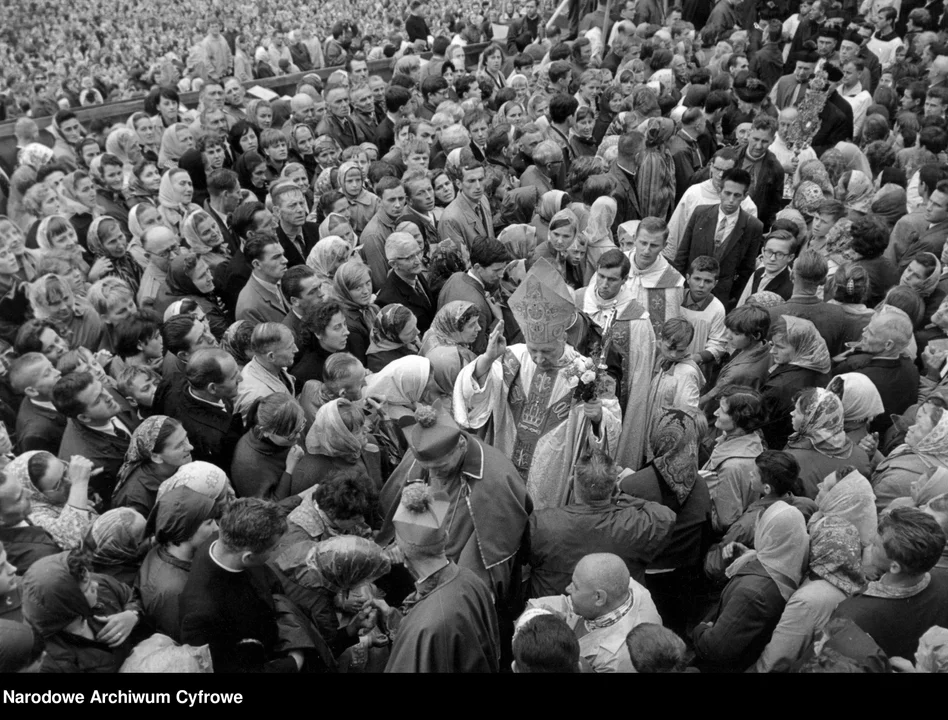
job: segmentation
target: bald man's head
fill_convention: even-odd
[[[629,592],[630,574],[624,561],[616,555],[609,553],[597,553],[584,556],[575,567],[570,584],[567,589],[574,611],[586,619],[594,619],[612,611],[628,599]]]

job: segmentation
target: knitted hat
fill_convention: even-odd
[[[444,457],[457,446],[462,436],[462,431],[451,417],[439,413],[430,406],[419,406],[415,413],[416,422],[412,427],[409,433],[408,441],[416,457],[422,461],[434,461]]]
[[[432,552],[443,551],[446,541],[446,534],[442,526],[449,507],[449,501],[433,494],[428,486],[422,482],[414,482],[405,486],[402,492],[399,506],[393,518],[393,523],[396,535],[400,541],[416,549],[422,549]]]

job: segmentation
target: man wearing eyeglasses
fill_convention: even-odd
[[[171,260],[181,253],[180,241],[173,231],[162,225],[157,225],[145,231],[142,237],[142,243],[148,262],[143,272],[137,297],[139,307],[153,306],[160,290],[166,279]]]
[[[796,251],[794,237],[786,230],[776,230],[766,237],[761,255],[763,259],[761,266],[757,268],[747,283],[737,303],[737,307],[743,305],[752,294],[765,290],[776,293],[786,300],[791,297],[793,290],[793,282],[790,270],[790,265],[794,258]]]
[[[435,310],[432,294],[424,278],[423,250],[410,233],[395,232],[385,241],[385,253],[391,269],[377,296],[376,302],[381,307],[398,302],[408,308],[416,317],[419,333],[423,334],[431,325]]]

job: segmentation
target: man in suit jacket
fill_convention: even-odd
[[[486,172],[483,164],[475,160],[470,152],[462,150],[460,171],[462,175],[458,195],[445,209],[438,226],[439,235],[442,240],[449,239],[460,240],[466,243],[467,247],[471,248],[475,239],[481,237],[495,238],[490,205],[484,194]]]
[[[385,91],[386,116],[378,125],[375,136],[375,144],[377,145],[380,157],[388,153],[394,145],[395,136],[394,132],[395,122],[402,117],[408,117],[413,113],[414,105],[411,91],[401,86],[390,86]]]
[[[404,184],[407,195],[408,204],[406,208],[398,219],[398,224],[408,221],[415,224],[421,233],[424,244],[424,254],[426,266],[430,253],[430,247],[440,242],[435,218],[432,212],[435,206],[435,198],[432,183],[427,177],[409,181]]]
[[[230,224],[230,217],[240,204],[240,187],[238,177],[232,170],[222,168],[211,173],[207,179],[207,184],[209,196],[203,207],[217,224],[232,255],[240,250],[240,243]]]
[[[501,309],[494,294],[498,291],[505,268],[512,258],[506,246],[499,241],[488,238],[482,238],[475,241],[471,249],[471,269],[466,272],[455,272],[444,284],[438,297],[438,310],[453,301],[470,301],[478,310],[480,317],[480,332],[471,347],[474,353],[479,355],[486,351],[488,335],[501,315]],[[515,328],[505,326],[505,336],[510,338]]]
[[[231,312],[235,311],[240,293],[247,283],[252,273],[252,267],[242,251],[243,243],[251,236],[265,231],[274,233],[277,224],[276,219],[262,202],[242,203],[232,214],[231,225],[239,247],[232,257],[216,266],[213,271],[215,288],[219,295]]]
[[[252,269],[252,273],[245,286],[240,292],[236,307],[236,320],[249,320],[255,323],[264,322],[281,322],[289,310],[279,284],[287,268],[287,263],[283,248],[275,235],[264,234],[260,236],[254,236],[245,243],[244,254]]]
[[[771,92],[770,98],[779,111],[791,105],[798,105],[804,98],[808,84],[819,58],[815,51],[801,51],[797,55],[793,72],[780,78]]]
[[[276,183],[271,187],[270,192],[275,212],[279,220],[277,235],[284,252],[288,268],[306,264],[308,254],[319,240],[319,224],[306,221],[308,211],[304,194],[293,181],[286,180]]]
[[[286,393],[292,397],[296,396],[294,379],[286,370],[291,366],[298,349],[292,331],[286,326],[280,323],[261,323],[254,328],[251,340],[251,347],[255,357],[241,370],[241,382],[235,404],[235,411],[241,414],[245,422],[254,402],[274,393]]]
[[[387,258],[392,268],[377,296],[376,303],[381,307],[396,303],[404,305],[415,315],[419,331],[422,335],[431,325],[435,312],[435,303],[434,298],[423,275],[425,269],[422,260],[423,253],[416,240],[410,234],[395,232],[387,240],[385,246]]]
[[[67,418],[57,411],[52,402],[52,390],[61,374],[44,355],[38,352],[26,352],[11,364],[9,372],[9,382],[14,391],[25,396],[20,405],[16,421],[16,450],[18,454],[33,450],[44,450],[54,454],[58,452],[67,422]]]
[[[899,260],[899,267],[902,271],[919,255],[927,252],[941,258],[948,232],[948,180],[939,180],[924,209],[927,227],[918,233],[918,237],[911,242]]]
[[[858,372],[867,376],[878,389],[885,410],[873,420],[870,429],[883,435],[892,424],[891,415],[901,415],[917,400],[920,381],[918,370],[912,360],[901,354],[913,336],[913,328],[908,317],[897,313],[880,313],[873,316],[863,331],[859,344],[861,352],[846,358],[834,371],[835,375],[850,372]]]
[[[106,510],[110,508],[113,491],[133,433],[140,422],[133,412],[123,412],[121,407],[109,391],[91,373],[79,371],[61,377],[54,386],[52,392],[53,403],[58,411],[68,419],[58,453],[59,458],[67,462],[75,455],[80,455],[90,460],[95,468],[101,468],[101,472],[91,478],[90,485],[90,497],[94,493],[98,495],[97,510]]]
[[[685,274],[692,260],[703,255],[714,257],[720,264],[719,280],[713,294],[728,308],[735,304],[748,279],[753,272],[761,242],[763,226],[761,222],[741,209],[740,205],[749,190],[751,179],[748,171],[738,168],[734,168],[724,173],[720,204],[699,207],[690,217],[682,241],[679,245],[674,265],[681,274]]]
[[[774,143],[779,125],[775,118],[762,113],[754,119],[750,136],[745,146],[739,151],[735,167],[747,170],[751,176],[751,186],[748,194],[757,209],[757,217],[765,229],[769,229],[783,204],[782,200],[785,181],[785,170],[776,156],[769,148]]]
[[[789,315],[808,320],[813,323],[825,341],[831,355],[835,356],[845,350],[845,340],[853,335],[853,326],[858,320],[844,311],[841,306],[822,301],[817,296],[818,289],[825,283],[828,272],[828,266],[824,257],[815,251],[807,250],[800,254],[793,267],[793,293],[789,301],[769,308],[772,324],[782,315]]]
[[[340,86],[333,88],[326,93],[326,102],[328,113],[316,127],[316,136],[328,135],[334,138],[339,144],[343,148],[371,141],[372,138],[364,136],[364,132],[351,119],[351,107],[349,101],[349,91],[347,87]]]

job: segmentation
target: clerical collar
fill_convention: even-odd
[[[427,575],[423,577],[418,578],[415,582],[416,587],[420,592],[422,584],[423,584],[442,570],[450,564],[451,561],[445,560],[444,564],[439,567],[435,570]]]
[[[212,561],[220,568],[228,572],[236,574],[243,572],[242,568],[236,570],[225,565],[220,562],[215,555],[215,548],[218,546],[219,540],[215,540],[209,548],[209,555]]]
[[[627,600],[621,605],[612,611],[596,618],[592,619],[586,619],[585,624],[587,631],[591,632],[597,629],[604,629],[616,624],[632,609],[634,598],[632,591],[630,589]]]

